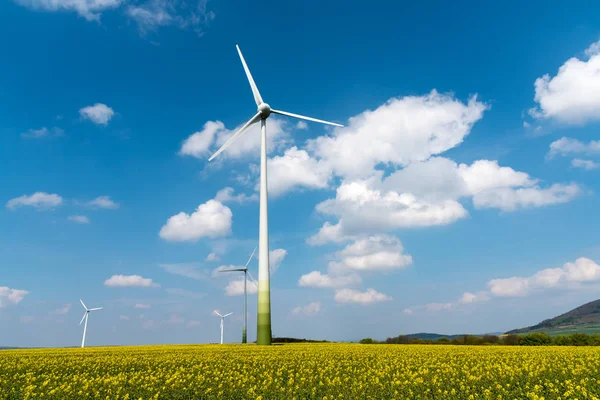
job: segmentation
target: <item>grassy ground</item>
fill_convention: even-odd
[[[285,399],[495,399],[597,399],[600,392],[600,347],[550,347],[411,345],[306,344],[288,344],[279,346],[259,347],[252,345],[221,345],[122,347],[74,349],[7,350],[0,352],[0,399],[48,398],[53,399]]]

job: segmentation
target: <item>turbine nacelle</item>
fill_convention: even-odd
[[[264,103],[259,104],[257,110],[260,115],[261,118],[264,119],[268,118],[271,113],[271,108],[269,105],[269,104],[262,102]]]

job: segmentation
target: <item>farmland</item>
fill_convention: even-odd
[[[49,399],[217,399],[443,399],[598,399],[600,391],[600,349],[596,347],[544,347],[488,346],[315,344],[288,344],[268,347],[249,345],[223,345],[120,347],[69,349],[7,350],[0,352],[0,399],[44,398]]]

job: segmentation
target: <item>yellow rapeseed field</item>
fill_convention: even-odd
[[[0,352],[0,398],[6,399],[248,399],[469,399],[600,399],[600,347],[533,347],[418,345],[300,344],[289,344],[258,348],[253,345],[223,345],[119,347],[72,349],[9,350]]]

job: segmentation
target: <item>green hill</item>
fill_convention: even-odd
[[[580,333],[593,334],[600,334],[600,300],[596,300],[591,302],[587,303],[568,312],[553,318],[545,320],[535,325],[528,327],[509,331],[507,334],[516,334],[536,332],[542,332],[553,335]]]

